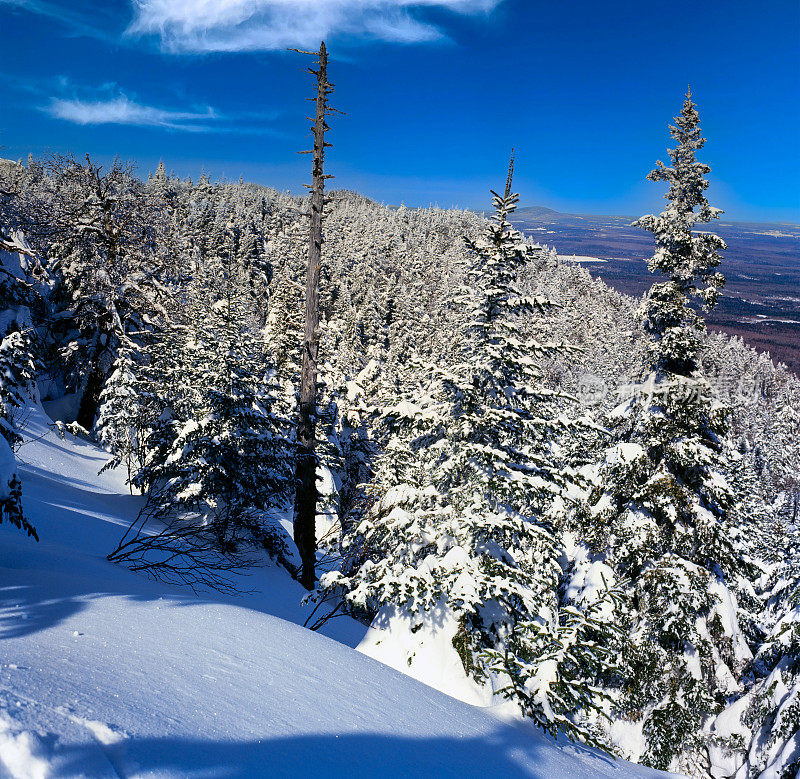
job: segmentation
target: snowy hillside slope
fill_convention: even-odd
[[[119,473],[96,474],[107,458],[99,449],[69,437],[60,441],[40,409],[32,409],[25,429],[29,441],[18,451],[26,511],[43,540],[38,544],[4,525],[0,527],[0,777],[339,777],[618,777],[660,775],[568,743],[555,743],[524,723],[506,723],[399,673],[353,650],[365,629],[347,618],[331,623],[332,638],[301,628],[300,587],[278,568],[264,569],[242,583],[261,592],[236,599],[199,596],[152,582],[104,561],[142,500],[130,495]]]

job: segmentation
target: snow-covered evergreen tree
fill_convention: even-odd
[[[271,354],[275,372],[275,381],[279,386],[278,409],[288,417],[294,414],[297,402],[296,395],[300,372],[303,316],[302,311],[304,272],[302,248],[305,236],[296,220],[283,224],[275,224],[276,231],[267,242],[266,251],[273,269],[268,300],[264,309],[263,335]]]
[[[6,522],[23,531],[38,541],[38,535],[35,528],[25,516],[23,511],[21,482],[16,471],[16,463],[12,449],[4,436],[0,436],[0,524]]]
[[[644,754],[634,756],[655,767],[699,772],[708,761],[702,723],[740,689],[738,680],[750,653],[739,628],[735,593],[737,576],[748,571],[734,521],[736,496],[730,481],[732,466],[725,407],[716,399],[698,364],[705,337],[704,319],[689,303],[694,297],[711,306],[724,279],[717,271],[724,242],[713,234],[693,231],[696,224],[709,222],[720,213],[705,200],[707,166],[694,158],[703,145],[696,108],[689,94],[671,132],[677,146],[670,151],[671,167],[660,162],[648,179],[668,182],[667,207],[659,216],[647,215],[635,224],[655,234],[656,251],[649,264],[651,272],[665,274],[668,280],[654,284],[642,303],[641,316],[648,338],[643,378],[611,416],[617,438],[603,459],[587,533],[619,574],[630,581],[628,596],[633,619],[622,661],[624,683],[618,712],[641,725],[645,743]]]
[[[100,396],[100,403],[95,429],[99,442],[113,454],[105,468],[115,468],[124,464],[129,484],[144,463],[144,443],[142,439],[146,432],[145,410],[142,405],[141,391],[139,385],[136,345],[127,340],[120,347],[109,377]]]
[[[761,609],[754,619],[761,631],[759,646],[744,678],[745,693],[727,701],[728,705],[710,724],[713,764],[737,779],[751,779],[794,776],[800,767],[800,526],[784,517],[770,530],[777,535],[774,553],[762,560],[765,571],[760,582],[765,595]]]
[[[58,321],[66,325],[59,351],[73,385],[81,394],[77,422],[90,431],[94,425],[100,394],[121,340],[129,330],[140,330],[146,318],[159,316],[166,292],[159,277],[159,259],[152,249],[154,243],[148,217],[149,204],[138,181],[133,178],[131,167],[115,160],[106,173],[87,157],[85,166],[71,158],[55,159],[52,164],[52,178],[56,191],[56,219],[57,239],[50,247],[51,265],[58,281],[54,299],[60,309]]]
[[[35,368],[32,358],[29,339],[21,332],[13,331],[0,341],[0,523],[5,521],[24,531],[38,540],[36,530],[24,515],[22,501],[22,485],[16,470],[16,463],[13,449],[21,444],[22,437],[18,424],[18,415],[23,411],[33,384]]]
[[[735,702],[715,723],[716,727],[727,724],[722,718],[735,719],[731,731],[743,737],[744,762],[738,766],[737,777],[748,778],[795,775],[800,767],[800,566],[795,548],[789,564],[779,567],[772,579],[773,586],[768,602],[768,613],[771,623],[766,640],[760,647],[753,664],[753,681],[746,694]],[[736,751],[737,743],[726,744],[726,752]]]
[[[516,282],[532,251],[507,221],[519,197],[510,192],[511,171],[504,196],[493,194],[496,212],[485,238],[467,241],[473,258],[457,299],[465,315],[456,342],[454,364],[437,370],[423,394],[384,413],[389,441],[378,465],[378,494],[351,542],[355,567],[323,576],[323,588],[344,588],[346,601],[383,621],[392,615],[407,621],[411,633],[444,633],[460,658],[464,671],[481,684],[497,673],[501,693],[517,700],[524,712],[549,731],[565,730],[570,737],[593,740],[574,705],[578,700],[589,709],[600,704],[591,692],[591,681],[604,662],[603,650],[589,649],[591,640],[585,627],[593,616],[559,608],[560,554],[551,523],[563,509],[563,494],[571,482],[569,468],[559,461],[557,438],[572,426],[560,412],[561,395],[545,387],[535,360],[570,347],[521,338],[520,318],[543,313],[551,306],[546,299],[528,297]],[[594,625],[602,635],[600,619]]]
[[[177,365],[152,364],[144,376],[164,376],[162,391],[169,387],[176,394],[164,400],[146,443],[148,455],[133,483],[148,489],[147,503],[140,518],[162,522],[166,528],[154,543],[143,533],[128,535],[112,556],[134,566],[147,564],[152,574],[169,576],[175,572],[160,566],[160,554],[166,546],[174,551],[184,572],[180,579],[193,585],[207,583],[186,572],[191,566],[193,555],[202,557],[197,569],[225,566],[227,557],[244,562],[243,551],[255,544],[287,562],[285,542],[272,513],[285,507],[291,482],[292,455],[284,436],[285,423],[273,414],[273,388],[269,382],[271,372],[262,346],[247,308],[246,290],[236,283],[232,252],[222,259],[226,276],[222,297],[200,276],[189,323],[169,335],[172,340],[181,339]],[[156,347],[157,355],[164,343]]]
[[[34,385],[35,367],[30,335],[19,331],[12,331],[0,341],[0,432],[13,449],[21,442],[21,436],[15,418],[22,412]]]
[[[21,425],[24,421],[25,405],[36,396],[35,388],[37,365],[31,309],[41,309],[43,270],[37,256],[33,253],[20,227],[26,217],[25,208],[31,206],[28,198],[23,198],[23,191],[38,178],[37,165],[29,173],[20,165],[13,165],[0,176],[0,316],[2,323],[0,346],[0,523],[5,521],[39,540],[36,530],[24,515],[22,501],[22,485],[17,472],[14,451],[23,442]]]

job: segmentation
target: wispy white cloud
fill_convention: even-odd
[[[219,117],[210,107],[202,112],[191,112],[167,110],[134,102],[123,94],[113,98],[103,100],[53,99],[44,109],[53,117],[83,125],[116,124],[156,127],[197,132],[207,131],[210,127],[205,123]]]
[[[187,132],[208,133],[281,134],[267,124],[277,118],[277,114],[272,112],[248,112],[224,116],[211,107],[193,111],[171,110],[143,104],[131,99],[122,92],[113,96],[88,98],[53,98],[42,109],[52,117],[82,125],[97,125],[110,124],[157,128]],[[115,85],[102,86],[99,91],[108,93]]]
[[[340,35],[402,43],[415,43],[435,40],[443,37],[442,31],[423,16],[426,10],[444,10],[463,15],[488,13],[503,0],[131,0],[135,14],[127,34],[159,36],[163,48],[175,52],[203,52],[273,50],[294,46],[309,48],[316,46],[320,40]]]
[[[5,6],[24,11],[51,19],[64,25],[72,34],[96,38],[110,42],[119,40],[119,22],[115,21],[110,8],[105,6],[87,8],[84,3],[73,0],[66,5],[48,0],[0,0],[0,8]],[[96,26],[101,22],[107,27],[116,27],[118,31],[112,31]]]

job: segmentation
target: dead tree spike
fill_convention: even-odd
[[[511,188],[513,177],[515,157],[515,151],[512,146],[509,165],[506,185],[505,192],[505,199],[507,200],[511,193]]]
[[[301,381],[298,411],[298,448],[294,521],[294,538],[301,560],[299,579],[302,585],[312,591],[316,581],[315,565],[316,559],[316,519],[318,496],[316,479],[317,461],[315,450],[315,429],[317,413],[317,369],[319,346],[319,290],[325,181],[324,164],[325,148],[331,145],[325,142],[326,116],[331,110],[326,99],[334,89],[327,79],[328,55],[325,43],[321,42],[319,51],[314,54],[317,58],[317,69],[308,69],[316,78],[316,85],[312,174],[308,253],[305,301],[305,318],[302,355]]]

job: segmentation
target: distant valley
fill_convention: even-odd
[[[709,230],[719,234],[728,244],[721,270],[728,279],[719,304],[707,317],[712,329],[742,336],[755,349],[766,350],[800,375],[800,225],[785,223],[741,223],[722,220],[709,226]],[[629,226],[636,217],[563,214],[545,207],[533,206],[518,209],[513,216],[515,226],[540,243],[553,245],[561,256],[571,256],[620,292],[639,296],[654,282],[645,260],[652,255],[654,243],[651,234]]]

